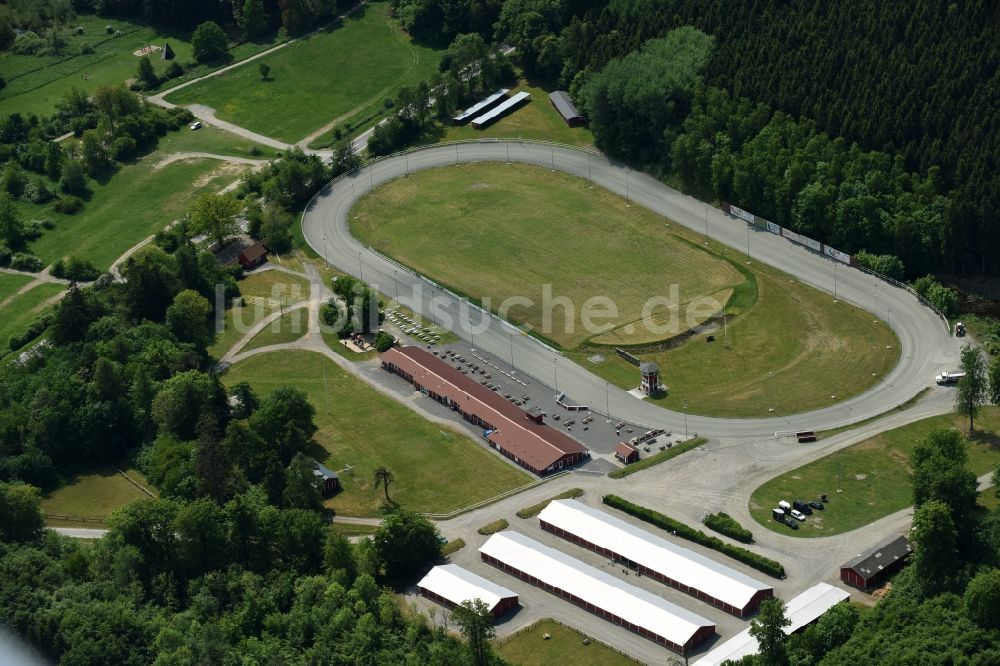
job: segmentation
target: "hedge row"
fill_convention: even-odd
[[[638,472],[682,454],[707,442],[707,438],[694,438],[662,451],[661,451],[624,467],[613,471],[607,475],[611,478],[623,478],[634,473]]]
[[[723,512],[712,514],[708,514],[703,520],[704,524],[709,528],[740,542],[749,544],[753,542],[753,536],[751,531],[745,528],[729,515]]]
[[[776,578],[784,578],[786,573],[780,563],[757,554],[744,548],[728,544],[717,538],[653,510],[630,502],[615,495],[605,495],[602,500],[606,505],[619,509],[633,516],[658,527],[672,532],[676,535],[720,552]]]

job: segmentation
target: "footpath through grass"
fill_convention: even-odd
[[[487,499],[529,482],[529,475],[512,467],[480,443],[455,430],[428,421],[396,401],[376,391],[323,356],[305,351],[288,351],[259,355],[236,364],[222,377],[226,386],[247,380],[262,397],[282,385],[292,385],[306,392],[317,411],[316,420],[319,430],[314,438],[328,453],[323,463],[336,471],[351,466],[351,472],[340,472],[343,489],[326,504],[343,515],[377,515],[384,502],[382,491],[373,481],[374,470],[381,465],[393,472],[395,480],[389,488],[391,498],[408,509],[424,512],[444,513]]]
[[[912,505],[912,487],[910,477],[909,457],[916,444],[935,428],[954,427],[964,432],[968,422],[957,415],[949,414],[921,420],[880,434],[776,477],[756,489],[750,499],[750,512],[757,522],[771,530],[797,537],[817,537],[835,535],[855,529]],[[1000,463],[1000,407],[985,407],[976,422],[977,432],[968,449],[970,469],[978,476],[990,472]],[[815,510],[795,532],[771,520],[771,512],[779,500],[814,499],[821,494],[828,494],[829,500],[824,511]]]
[[[173,163],[158,169],[154,167],[165,157],[161,153],[155,152],[140,158],[137,162],[122,167],[103,181],[88,181],[92,193],[83,211],[75,215],[64,215],[54,211],[53,204],[39,205],[22,202],[16,204],[23,218],[28,220],[49,218],[55,223],[55,228],[44,232],[40,238],[31,242],[28,248],[47,264],[68,255],[91,261],[100,269],[106,269],[129,248],[163,228],[185,213],[192,201],[201,193],[218,191],[235,180],[247,168],[212,159],[191,159]],[[56,185],[50,183],[50,189],[57,189]]]
[[[594,640],[589,640],[589,644],[584,644],[586,636],[551,619],[544,619],[519,632],[515,636],[494,642],[494,646],[499,655],[509,663],[524,666],[549,666],[553,664],[571,664],[575,666],[634,666],[641,663]]]
[[[305,300],[309,294],[309,286],[307,280],[281,271],[269,270],[261,272],[252,273],[239,282],[243,304],[235,304],[226,310],[223,330],[217,333],[216,340],[208,350],[210,355],[215,358],[220,358],[256,324],[282,306],[288,306]]]
[[[26,285],[33,281],[33,277],[7,273],[0,273],[0,303],[11,297]]]
[[[263,81],[255,63],[187,87],[167,97],[168,101],[180,105],[196,103],[214,107],[217,117],[254,131],[293,144],[338,118],[343,122],[370,114],[402,86],[415,84],[436,72],[441,53],[415,44],[387,15],[389,3],[379,2],[366,5],[334,27],[302,39],[265,58],[271,69],[268,81]]]
[[[245,351],[273,345],[290,343],[299,340],[308,333],[308,308],[296,308],[288,311],[271,322],[252,338],[241,351]]]
[[[702,245],[703,237],[600,188],[588,189],[587,181],[539,167],[486,163],[422,171],[379,187],[357,205],[351,231],[360,239],[456,291],[484,301],[497,310],[509,297],[527,297],[531,305],[516,304],[501,314],[571,351],[571,359],[620,388],[636,388],[639,379],[635,367],[614,355],[614,344],[642,344],[647,351],[635,350],[641,360],[658,362],[669,390],[658,402],[669,409],[706,415],[724,417],[767,417],[772,406],[777,414],[791,414],[829,406],[868,389],[888,374],[899,358],[899,343],[891,329],[868,313],[803,284],[779,270],[755,262],[748,266],[719,244]],[[667,350],[649,343],[677,336],[722,308],[727,303],[728,326],[708,329]],[[611,332],[584,329],[583,306],[595,295],[612,300],[615,310],[594,320],[597,326],[609,325]],[[676,305],[677,323],[670,325],[671,309],[650,299],[665,298]],[[641,324],[644,309],[652,302],[652,324]],[[686,308],[706,298],[706,308]]]

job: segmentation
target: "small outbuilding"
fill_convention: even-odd
[[[260,240],[241,251],[234,261],[239,263],[244,270],[249,270],[258,266],[266,262],[268,257],[268,250]]]
[[[630,464],[638,461],[640,457],[639,451],[634,447],[629,444],[621,441],[617,446],[615,452],[615,457],[624,464]]]
[[[585,119],[574,104],[566,91],[555,91],[549,94],[549,99],[553,106],[564,120],[570,127],[582,126]]]
[[[320,487],[324,495],[328,496],[340,490],[341,486],[339,476],[336,472],[331,470],[315,460],[313,462],[313,471],[314,475],[320,483]]]
[[[841,580],[850,585],[862,590],[870,589],[880,584],[889,576],[900,569],[912,552],[912,547],[904,536],[896,535],[884,541],[872,548],[860,554],[842,566],[840,572]]]

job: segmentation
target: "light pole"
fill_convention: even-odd
[[[591,169],[591,155],[588,153],[587,157],[588,161],[588,189],[592,189],[593,185],[592,186]]]
[[[358,251],[359,267],[359,278],[363,283],[364,281],[363,275],[362,256],[362,251],[360,250]]]
[[[684,416],[685,432],[685,439],[688,439],[688,434],[687,415],[688,401],[685,399],[683,403]]]
[[[834,303],[838,303],[837,274],[838,264],[836,260],[834,260]]]
[[[627,207],[630,207],[630,201],[629,178],[629,170],[626,166],[626,193]]]
[[[558,368],[557,364],[558,360],[558,356],[553,357],[554,377],[554,388],[558,394]]]
[[[751,264],[751,251],[750,247],[751,233],[751,225],[747,222],[747,264]]]
[[[370,182],[370,190],[372,191],[374,190],[373,177],[373,173],[374,167],[370,166],[368,170],[369,170]]]
[[[551,166],[551,171],[555,172],[554,171],[554,146],[550,146]]]
[[[513,342],[514,334],[509,334],[510,350],[510,355],[511,359],[510,364],[511,364],[512,374],[514,371],[514,365]]]
[[[723,309],[724,329],[724,348],[728,350],[729,349],[728,334],[727,314],[724,305]]]
[[[405,162],[406,170],[406,174],[404,175],[408,176],[409,174],[408,159],[408,153],[404,153]]]
[[[773,375],[773,371],[768,371],[768,381],[769,403],[769,413],[774,413],[773,400],[773,380],[772,382]]]
[[[324,260],[329,261],[328,258],[329,256],[327,242],[327,237],[324,229],[323,237],[324,245]]]
[[[708,245],[709,241],[709,207],[706,202],[705,209],[705,245]]]
[[[397,304],[399,303],[398,286],[397,271],[398,270],[394,269],[394,279],[395,295],[395,299]]]
[[[509,165],[511,164],[509,154],[509,142],[505,142],[507,160],[506,158],[506,164]]]
[[[607,423],[611,423],[612,419],[611,418],[609,404],[609,384],[606,380],[605,384],[606,390],[606,407]]]

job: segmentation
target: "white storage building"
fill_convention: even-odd
[[[457,565],[449,564],[434,567],[418,584],[418,588],[423,596],[430,598],[449,608],[453,608],[466,601],[481,599],[488,606],[493,617],[497,618],[518,605],[518,595],[513,592]]]
[[[837,604],[849,598],[850,594],[846,591],[825,583],[819,583],[792,599],[786,606],[786,616],[792,623],[782,630],[789,635],[818,619],[825,612]],[[718,666],[728,660],[736,661],[748,655],[757,654],[759,644],[747,629],[710,651],[703,657],[695,662],[693,666]]]
[[[648,531],[626,522],[611,514],[574,500],[557,500],[550,503],[539,517],[542,528],[603,555],[622,562],[638,571],[742,618],[755,611],[760,601],[773,596],[773,587],[693,551],[670,542]]]
[[[508,530],[493,535],[479,550],[483,560],[546,590],[569,600],[610,621],[682,654],[704,641],[715,632],[715,625],[709,620],[688,611],[645,590],[628,584],[611,575],[514,531]]]
[[[508,98],[502,103],[485,113],[472,120],[471,125],[477,129],[481,129],[512,111],[522,104],[530,100],[530,92],[522,91]]]

